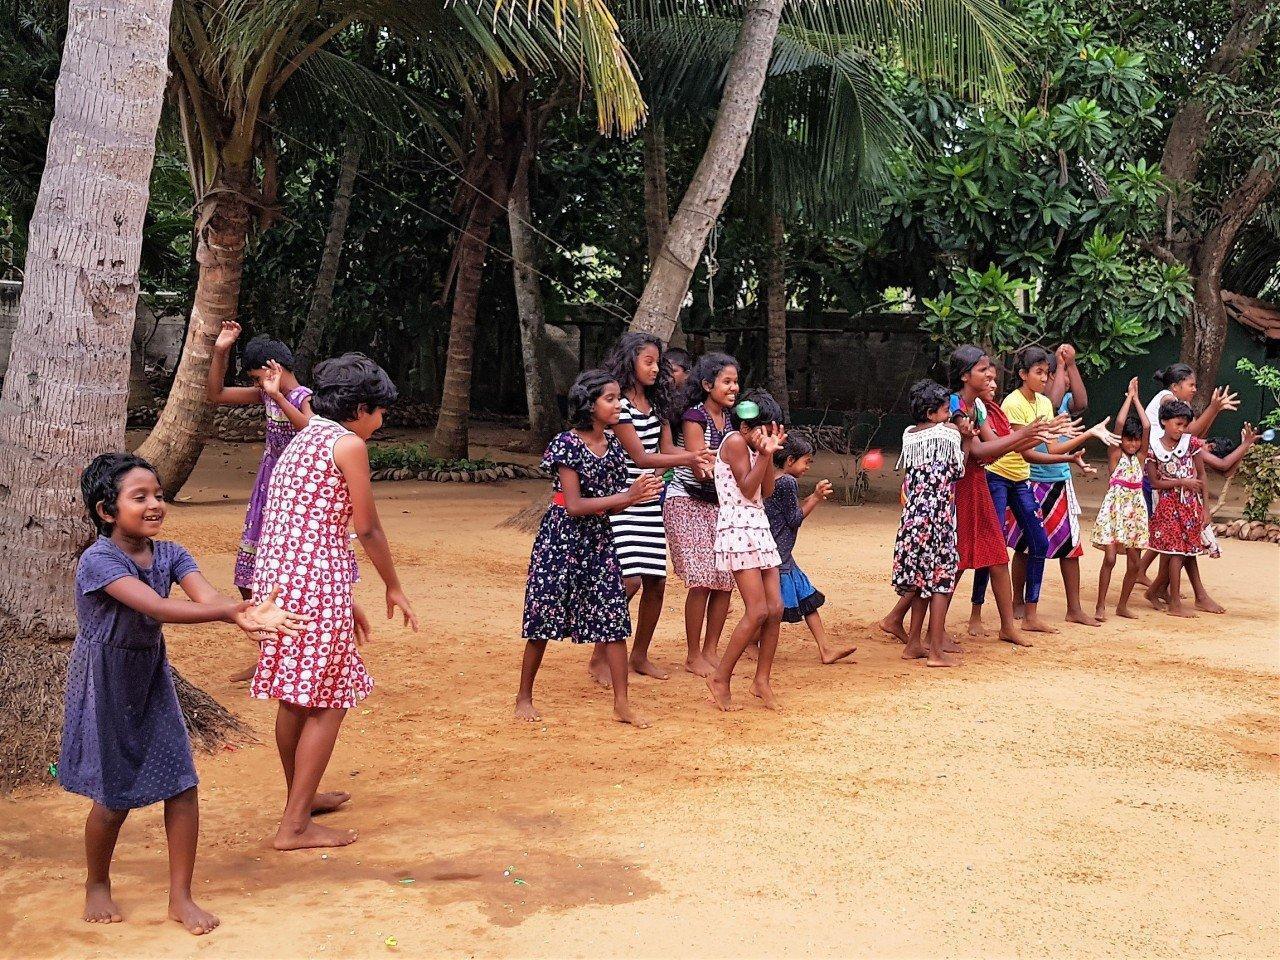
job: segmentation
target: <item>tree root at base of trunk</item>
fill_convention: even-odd
[[[6,793],[20,785],[53,781],[51,767],[58,759],[64,707],[65,687],[71,644],[65,641],[39,640],[11,623],[0,626],[0,793]],[[248,728],[233,714],[205,692],[172,670],[178,698],[193,746],[210,752],[229,742],[247,742],[255,739]]]

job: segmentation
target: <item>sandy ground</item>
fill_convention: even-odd
[[[715,713],[695,676],[636,682],[633,696],[658,722],[642,732],[609,721],[607,697],[588,685],[584,649],[553,646],[539,680],[544,723],[527,727],[509,719],[520,655],[518,632],[529,537],[494,525],[538,492],[535,482],[481,487],[410,483],[378,485],[383,513],[407,587],[427,625],[418,636],[384,624],[365,654],[379,687],[363,707],[351,712],[327,782],[356,796],[330,823],[361,830],[360,842],[341,851],[279,854],[268,849],[283,791],[271,740],[272,711],[223,679],[252,653],[228,628],[170,628],[173,663],[244,716],[262,741],[199,759],[204,818],[197,890],[224,923],[211,937],[193,938],[165,918],[165,848],[159,808],[138,812],[124,827],[114,877],[126,924],[94,928],[79,921],[83,800],[45,787],[0,800],[0,955],[7,957],[523,957],[986,956],[1280,956],[1280,723],[1277,698],[1280,551],[1272,544],[1230,542],[1206,576],[1230,614],[1180,622],[1143,608],[1140,621],[1072,629],[1029,650],[974,641],[962,669],[937,672],[899,659],[900,648],[868,626],[892,600],[886,581],[898,510],[892,505],[821,509],[804,529],[797,556],[830,599],[825,614],[834,631],[861,644],[855,662],[822,668],[802,627],[785,630],[775,679],[787,712]],[[257,448],[211,447],[165,531],[192,549],[210,578],[227,587]],[[671,586],[655,657],[674,668],[682,656],[679,587]],[[371,570],[358,594],[372,608],[382,596]],[[1091,606],[1098,558],[1091,550],[1086,562],[1086,604]],[[1052,571],[1045,609],[1060,617],[1061,594]],[[1082,493],[1095,505],[1100,482]]]

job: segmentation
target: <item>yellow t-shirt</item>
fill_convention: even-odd
[[[1033,402],[1027,400],[1021,390],[1016,390],[1005,398],[1001,407],[1013,427],[1024,426],[1038,417],[1051,420],[1054,415],[1052,403],[1048,397],[1042,394],[1036,394]],[[1029,480],[1030,475],[1030,463],[1017,451],[1008,453],[985,469],[1013,482]]]

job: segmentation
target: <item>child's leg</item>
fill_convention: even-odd
[[[759,652],[751,692],[760,699],[767,708],[775,710],[779,708],[771,688],[771,672],[779,639],[783,608],[780,590],[780,571],[777,567],[761,570],[761,578],[765,595],[766,617],[759,631]]]
[[[1197,616],[1194,612],[1186,608],[1183,603],[1180,592],[1182,570],[1186,559],[1180,555],[1170,555],[1168,559],[1168,613],[1175,616],[1190,618]]]
[[[741,709],[731,703],[730,684],[734,667],[748,644],[757,637],[769,615],[767,599],[761,570],[757,569],[734,571],[734,577],[743,600],[744,610],[742,617],[731,635],[726,649],[716,669],[706,680],[713,699],[719,708],[724,711]]]
[[[198,906],[192,898],[191,884],[198,841],[199,823],[198,789],[193,787],[164,801],[164,819],[169,854],[170,880],[168,913],[170,918],[184,925],[191,934],[200,935],[210,932],[220,924],[219,918]]]
[[[650,661],[648,653],[661,612],[665,593],[666,577],[646,575],[641,578],[642,582],[642,592],[637,611],[637,622],[630,659],[631,668],[637,673],[662,680],[668,679],[669,673]]]
[[[1117,558],[1118,550],[1115,543],[1111,543],[1103,547],[1103,560],[1100,568],[1095,611],[1095,618],[1100,621],[1106,620],[1106,602],[1111,578]]]
[[[805,616],[805,623],[816,640],[821,662],[825,665],[830,665],[846,658],[856,652],[857,646],[853,644],[841,644],[834,647],[830,644],[820,613],[816,610]]]
[[[515,717],[529,722],[541,721],[541,717],[533,703],[533,689],[535,678],[543,658],[548,641],[544,640],[527,640],[523,657],[519,687],[515,710]]]
[[[87,871],[85,890],[85,906],[82,919],[91,923],[109,923],[122,921],[122,916],[111,895],[110,867],[119,832],[128,814],[128,810],[114,810],[94,801],[85,824],[85,844]]]
[[[1067,606],[1066,621],[1094,627],[1101,626],[1101,621],[1086,614],[1082,607],[1081,598],[1081,574],[1080,557],[1069,557],[1060,559],[1060,566],[1063,577]]]
[[[908,639],[902,654],[902,659],[919,659],[927,656],[927,649],[922,640],[923,627],[927,606],[927,601],[919,595],[919,591],[913,591],[907,595],[911,601],[911,614],[908,632]]]
[[[1016,617],[1013,599],[1013,593],[1008,564],[1000,564],[981,571],[988,576],[1000,619],[999,639],[1016,645],[1029,647],[1033,644],[1024,636]]]
[[[1048,551],[1048,539],[1043,527],[1033,493],[1026,482],[1010,485],[1008,504],[1021,528],[1027,549],[1025,595],[1025,609],[1022,628],[1032,632],[1056,633],[1057,629],[1047,624],[1038,616],[1038,605],[1043,577],[1045,561]]]
[[[935,593],[928,599],[929,621],[929,649],[926,664],[931,667],[947,667],[960,665],[960,659],[944,649],[946,636],[945,627],[946,616],[951,597],[950,593]]]
[[[290,850],[315,847],[343,846],[357,840],[355,831],[330,829],[313,822],[311,812],[317,789],[331,756],[346,710],[342,708],[309,708],[296,748],[294,775],[281,823],[273,844],[277,850]]]
[[[588,671],[593,681],[605,689],[609,689],[612,684],[611,674],[609,670],[601,644],[592,644],[593,649],[589,658]],[[642,578],[637,575],[622,578],[628,604],[641,590],[643,583]],[[637,628],[637,643],[639,636],[639,629]]]
[[[1155,550],[1149,549],[1142,554],[1141,564],[1139,571],[1139,582],[1151,587],[1152,583],[1149,574],[1149,570],[1151,566],[1160,555]]]
[[[1158,610],[1164,610],[1167,599],[1167,589],[1169,584],[1170,562],[1170,556],[1161,554],[1157,573],[1144,595],[1154,608]]]
[[[732,595],[731,591],[713,590],[710,594],[707,605],[706,622],[706,631],[701,651],[702,655],[714,668],[719,664],[718,648],[728,615]]]
[[[911,594],[900,596],[892,611],[879,621],[878,626],[884,632],[894,637],[901,643],[907,643],[907,635],[904,625],[905,619],[911,608]]]
[[[1117,617],[1134,618],[1128,606],[1133,589],[1138,582],[1141,571],[1142,560],[1141,551],[1135,548],[1128,548],[1126,552],[1126,570],[1119,599],[1116,608]]]
[[[286,782],[286,794],[292,786],[297,745],[308,712],[306,708],[280,701],[276,719],[275,734],[279,754]],[[350,792],[342,791],[317,792],[313,805],[312,815],[329,813],[337,809],[351,798]]]
[[[1018,550],[1013,553],[1012,561],[1009,566],[1011,576],[1014,617],[1021,620],[1025,613],[1025,600],[1027,573],[1027,553],[1023,550]]]
[[[700,676],[708,677],[715,667],[702,654],[703,630],[707,619],[709,600],[712,592],[705,588],[690,588],[687,593],[684,607],[687,651],[687,657],[684,665],[686,670]]]
[[[628,696],[628,674],[629,666],[626,641],[615,641],[595,645],[604,648],[603,655],[611,674],[614,699],[613,714],[615,719],[621,722],[632,724],[639,728],[647,728],[650,724],[649,720],[638,714],[631,707]]]
[[[1201,578],[1197,557],[1187,557],[1183,563],[1194,592],[1196,609],[1215,614],[1222,614],[1227,611],[1208,594]]]

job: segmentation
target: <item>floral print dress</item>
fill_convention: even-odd
[[[906,470],[904,489],[906,501],[894,549],[892,584],[898,595],[916,593],[923,598],[954,592],[958,573],[959,556],[957,545],[955,486],[965,472],[960,433],[946,422],[921,430],[908,429],[905,433],[899,467]]]
[[[569,516],[564,506],[558,468],[567,467],[578,474],[581,497],[588,499],[608,497],[625,491],[629,485],[626,453],[620,442],[608,433],[606,452],[598,457],[575,432],[566,430],[550,442],[541,465],[553,473],[554,500],[544,516],[533,545],[526,588],[522,634],[525,640],[538,641],[570,639],[573,643],[604,643],[625,640],[632,632],[627,600],[609,518],[605,515]]]
[[[1155,491],[1157,501],[1150,520],[1150,548],[1160,553],[1187,556],[1198,556],[1205,552],[1203,500],[1201,494],[1184,488]],[[1185,434],[1172,450],[1165,446],[1163,438],[1151,440],[1151,453],[1161,474],[1168,479],[1189,479],[1197,476],[1196,457],[1200,456],[1205,445],[1200,438]]]
[[[1122,453],[1110,479],[1108,488],[1098,514],[1092,540],[1095,546],[1102,547],[1113,545],[1126,549],[1142,549],[1149,545],[1149,516],[1143,493],[1143,462],[1141,457]]]

